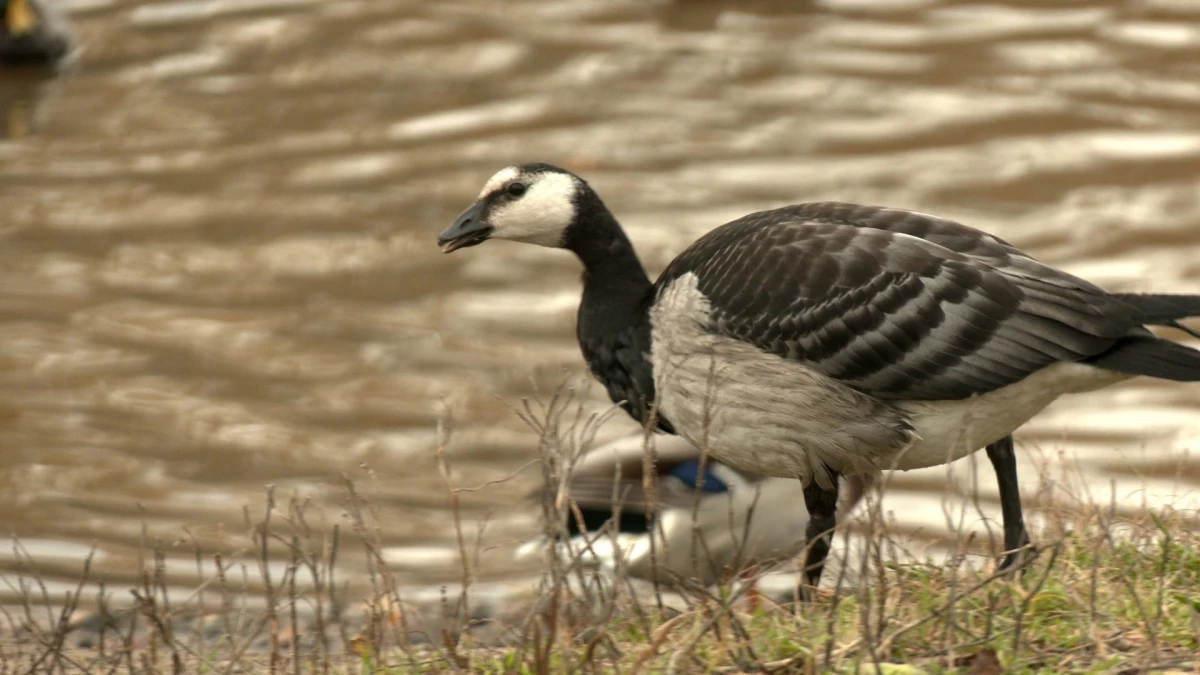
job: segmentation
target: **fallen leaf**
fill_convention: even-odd
[[[983,648],[974,655],[972,659],[972,668],[969,675],[1000,675],[1004,672],[995,650],[991,648]]]

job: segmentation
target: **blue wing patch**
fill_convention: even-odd
[[[699,487],[701,492],[709,494],[725,493],[729,490],[728,486],[712,472],[713,462],[709,462],[701,477],[699,460],[690,460],[677,465],[670,470],[669,475],[680,480],[689,487]]]

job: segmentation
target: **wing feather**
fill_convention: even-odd
[[[1129,304],[1083,280],[1040,263],[999,238],[954,222],[908,211],[835,203],[814,203],[752,214],[712,230],[677,257],[661,275],[657,287],[692,272],[712,306],[709,329],[809,366],[872,395],[887,399],[959,399],[1001,388],[1057,361],[1077,361],[1101,353],[1140,325],[1138,312]]]

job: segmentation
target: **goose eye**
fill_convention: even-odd
[[[515,198],[520,197],[525,194],[527,188],[525,184],[518,182],[514,182],[507,185],[506,190],[508,195]]]

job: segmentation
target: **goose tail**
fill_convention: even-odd
[[[1083,361],[1095,366],[1132,375],[1143,375],[1175,381],[1200,381],[1200,351],[1153,335],[1146,331],[1139,330],[1135,333],[1122,337],[1107,350]],[[1142,294],[1116,294],[1114,295],[1140,312],[1143,323],[1175,328],[1200,339],[1200,333],[1179,323],[1180,318],[1200,317],[1200,295]]]
[[[1114,294],[1115,297],[1132,306],[1140,312],[1143,324],[1169,326],[1183,331],[1200,339],[1200,333],[1178,323],[1180,319],[1200,317],[1200,295],[1152,294]]]

